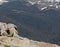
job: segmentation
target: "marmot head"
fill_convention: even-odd
[[[18,33],[17,30],[17,26],[14,24],[7,22],[6,25],[3,25],[4,27],[5,29],[0,29],[1,31],[0,32],[0,36],[11,36],[13,34],[14,37],[14,33],[19,34]],[[7,26],[7,27],[6,29],[5,26]],[[10,29],[13,28],[12,30]],[[13,31],[13,29],[14,29],[14,30]],[[14,31],[15,31],[15,32],[14,32]]]

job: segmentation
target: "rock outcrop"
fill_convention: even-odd
[[[45,42],[40,42],[28,39],[29,38],[24,38],[19,36],[17,30],[16,31],[16,26],[14,24],[8,23],[1,23],[0,26],[1,27],[0,30],[0,47],[60,47],[59,45],[49,43]],[[3,27],[3,28],[2,29],[2,27]],[[1,32],[1,30],[2,30],[2,31]],[[7,32],[7,30],[8,30],[8,31]],[[3,36],[3,34],[4,34],[4,35]],[[11,35],[12,35],[12,36],[11,37]]]

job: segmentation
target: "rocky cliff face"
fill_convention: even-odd
[[[47,43],[47,42],[38,42],[38,41],[35,41],[27,38],[24,38],[20,36],[16,33],[16,30],[14,24],[11,24],[11,23],[0,23],[0,24],[2,27],[6,27],[6,28],[4,28],[4,29],[11,29],[9,30],[10,33],[12,31],[13,32],[13,36],[7,36],[10,35],[12,33],[8,34],[9,33],[3,30],[3,28],[1,28],[0,33],[4,32],[3,33],[7,33],[7,35],[2,35],[2,34],[0,34],[1,36],[0,36],[0,47],[60,47],[60,46],[56,45],[56,44]],[[3,30],[2,32],[1,30]],[[8,25],[10,25],[8,26]],[[12,29],[14,29],[12,30]],[[6,26],[5,26],[6,25]],[[11,25],[12,25],[12,26]],[[15,30],[14,30],[15,29]],[[15,32],[14,31],[15,31]],[[17,35],[16,34],[17,34]]]

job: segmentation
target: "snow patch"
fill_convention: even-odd
[[[2,3],[7,3],[9,1],[5,0],[0,0],[0,5],[4,4]]]
[[[31,5],[37,4],[36,3],[36,2],[28,1]]]
[[[43,8],[40,9],[43,10],[47,9],[47,7],[43,7]]]

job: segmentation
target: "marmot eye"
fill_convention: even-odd
[[[10,34],[10,30],[6,30],[7,33]]]
[[[1,37],[1,33],[0,31],[0,35]]]

